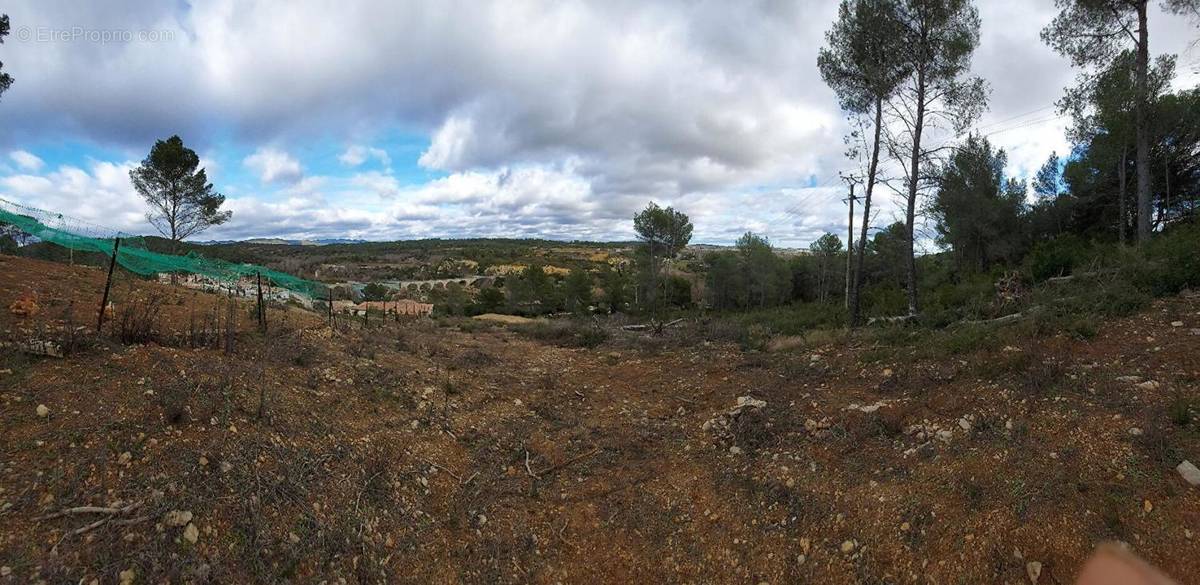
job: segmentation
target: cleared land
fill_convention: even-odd
[[[137,582],[399,582],[430,583],[735,582],[739,583],[1028,582],[1027,562],[1042,563],[1041,583],[1068,583],[1096,543],[1116,539],[1186,583],[1200,573],[1200,488],[1189,487],[1173,468],[1184,458],[1200,463],[1200,432],[1196,418],[1200,372],[1200,298],[1187,294],[1156,302],[1140,315],[1099,325],[1093,340],[1024,336],[980,350],[931,351],[928,340],[892,330],[797,344],[772,353],[744,352],[732,344],[706,341],[703,322],[676,328],[659,338],[617,329],[597,348],[560,347],[496,324],[473,321],[388,323],[331,330],[317,315],[274,309],[268,335],[256,333],[248,303],[241,304],[235,352],[187,347],[185,330],[215,306],[215,297],[124,279],[116,287],[114,319],[124,304],[163,298],[156,343],[124,345],[80,331],[76,350],[60,360],[0,349],[0,562],[12,582],[117,582],[132,574]],[[104,276],[99,270],[0,256],[0,328],[6,341],[66,337],[70,327],[91,325]],[[31,317],[13,315],[7,307],[32,295],[40,310]],[[84,505],[111,509],[47,516]]]

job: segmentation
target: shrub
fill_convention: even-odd
[[[1070,275],[1077,268],[1092,260],[1093,255],[1088,242],[1074,235],[1063,235],[1050,241],[1040,243],[1033,248],[1026,261],[1031,275],[1035,281],[1040,282],[1052,277]]]

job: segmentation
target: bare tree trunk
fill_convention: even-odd
[[[1119,221],[1118,225],[1119,237],[1119,242],[1122,247],[1126,244],[1126,233],[1127,220],[1126,216],[1127,212],[1126,193],[1127,186],[1126,171],[1127,167],[1126,146],[1123,145],[1118,169],[1119,193],[1119,211],[1118,215]]]
[[[849,312],[850,327],[854,327],[860,324],[860,299],[863,275],[863,266],[865,251],[865,246],[868,234],[871,204],[874,184],[876,179],[879,158],[881,137],[882,109],[882,99],[876,99],[875,110],[875,123],[872,153],[869,163],[863,209],[863,219],[860,229],[860,237],[855,247],[856,261],[854,265]]]
[[[1137,226],[1138,246],[1144,244],[1149,240],[1151,229],[1151,212],[1149,141],[1146,116],[1146,110],[1148,103],[1148,42],[1147,9],[1148,0],[1139,0],[1137,7],[1139,24],[1136,73],[1137,94],[1135,111],[1136,123],[1137,204],[1138,208]]]
[[[919,182],[921,155],[921,138],[924,124],[926,89],[924,69],[917,69],[917,80],[916,117],[913,127],[913,139],[910,163],[910,171],[906,212],[906,234],[907,238],[906,277],[908,304],[908,315],[915,316],[919,309],[918,301],[916,267],[915,262],[915,212]]]

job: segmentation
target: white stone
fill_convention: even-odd
[[[170,527],[179,527],[184,526],[190,523],[194,517],[191,511],[172,510],[163,516],[163,524]]]
[[[1029,580],[1034,585],[1038,583],[1042,569],[1042,564],[1037,561],[1031,561],[1026,564],[1026,569]]]
[[[43,404],[39,404],[36,409],[37,416],[42,417],[47,417],[50,413],[49,408]]]
[[[1175,468],[1185,480],[1192,486],[1200,486],[1200,468],[1198,468],[1188,460],[1184,460]]]
[[[189,543],[194,544],[198,541],[199,536],[199,532],[197,528],[193,523],[189,523],[184,530],[183,534],[183,538]]]

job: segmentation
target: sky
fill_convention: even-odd
[[[197,154],[234,218],[192,239],[293,238],[410,239],[432,237],[540,237],[564,240],[631,240],[633,214],[652,201],[683,210],[695,223],[694,243],[729,244],[747,230],[762,234],[781,247],[804,246],[828,230],[846,237],[846,189],[838,174],[859,168],[844,152],[848,124],[815,64],[837,7],[835,1],[727,0],[402,1],[232,0],[163,1],[10,0],[0,10],[10,16],[12,32],[0,47],[0,62],[16,82],[0,99],[0,197],[130,233],[154,233],[128,175],[156,141],[178,134]],[[990,87],[989,108],[974,128],[1008,151],[1011,176],[1030,177],[1052,152],[1066,153],[1065,126],[1053,105],[1078,72],[1039,40],[1039,30],[1055,16],[1049,0],[979,1],[982,29],[972,68]],[[1200,31],[1195,22],[1154,10],[1150,18],[1151,51],[1179,54],[1177,87],[1200,83]],[[884,189],[873,224],[880,227],[900,217],[898,198]]]

